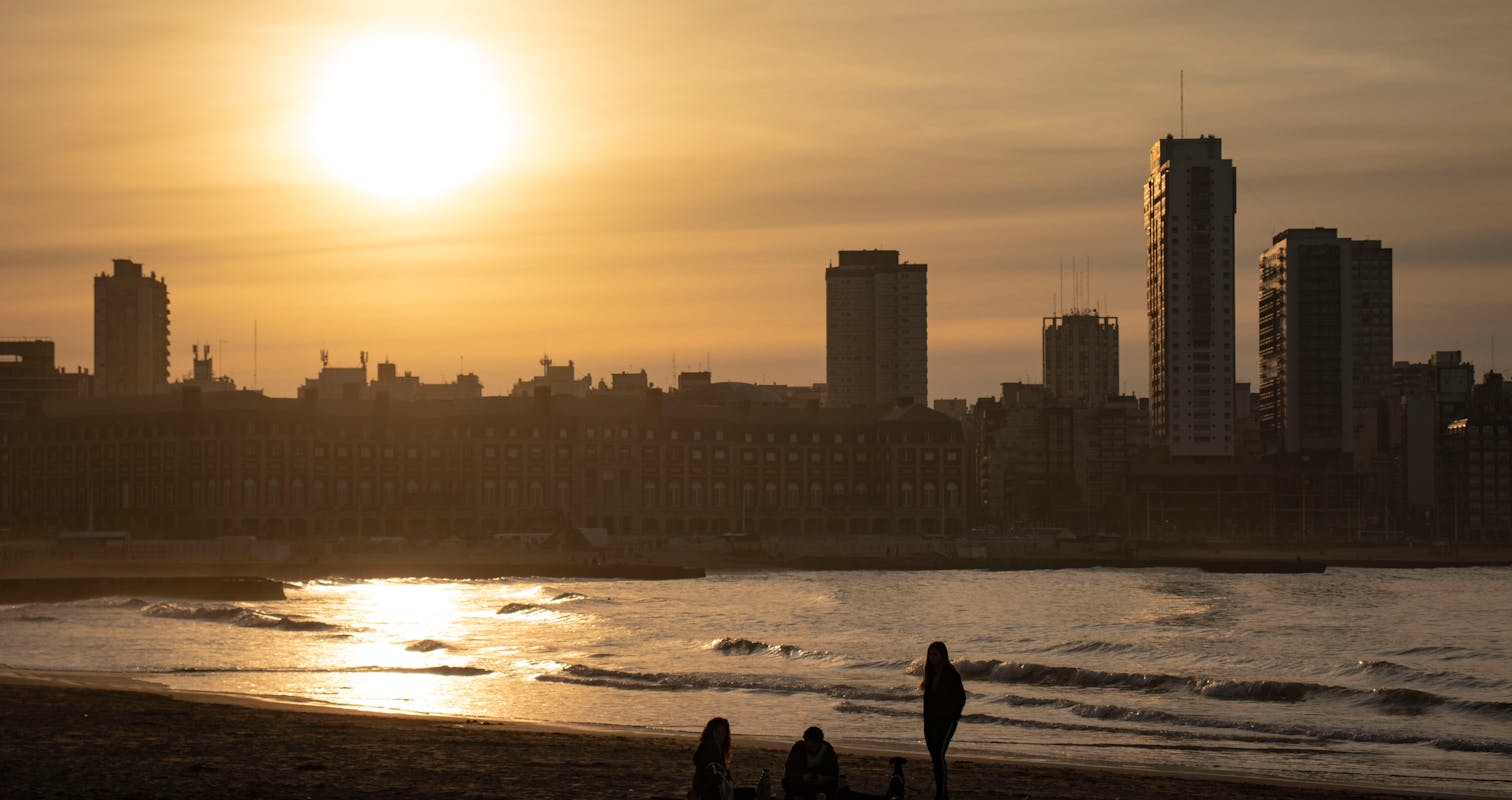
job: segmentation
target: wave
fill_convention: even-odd
[[[1249,744],[1307,746],[1309,752],[1341,741],[1395,745],[1425,745],[1448,751],[1512,754],[1512,742],[1486,739],[1450,737],[1437,738],[1410,734],[1362,730],[1320,729],[1296,723],[1264,723],[1235,720],[1224,720],[1114,705],[1088,704],[1065,700],[1051,700],[1050,704],[1061,705],[1078,717],[1100,721],[1139,723],[1177,728],[1155,728],[1119,727],[1071,722],[1016,718],[983,713],[965,714],[962,722],[1037,729],[1129,735],[1167,739],[1218,739]],[[834,707],[839,712],[895,717],[918,716],[916,711],[843,702]]]
[[[1135,649],[1136,645],[1125,643],[1117,643],[1098,641],[1070,641],[1039,648],[1036,652],[1049,652],[1069,654],[1106,653],[1114,653],[1127,652]]]
[[[431,639],[424,639],[409,644],[405,649],[412,652],[431,652],[437,650],[446,649],[449,647],[446,643]]]
[[[1341,666],[1334,672],[1346,675],[1359,675],[1418,683],[1429,683],[1462,687],[1494,689],[1507,687],[1510,683],[1505,680],[1479,678],[1455,671],[1433,671],[1423,670],[1387,660],[1359,661]]]
[[[1069,688],[1111,689],[1152,693],[1184,690],[1211,700],[1275,703],[1301,703],[1317,697],[1331,698],[1367,705],[1382,713],[1416,715],[1440,708],[1504,719],[1512,719],[1512,702],[1470,700],[1460,699],[1412,688],[1382,688],[1364,689],[1307,682],[1268,680],[1232,680],[1190,677],[1160,673],[1132,673],[1003,661],[961,659],[954,663],[964,679],[1023,685]],[[919,673],[912,664],[906,671],[913,675]]]
[[[1003,683],[1082,688],[1112,688],[1148,691],[1168,690],[1181,687],[1190,683],[1190,679],[1165,674],[1112,672],[1064,666],[1052,666],[995,660],[976,660],[962,659],[954,662],[963,679],[980,680]],[[921,668],[910,664],[909,674],[919,674]]]
[[[369,666],[330,668],[228,667],[224,668],[204,667],[182,667],[169,670],[173,674],[266,673],[331,674],[366,673],[425,674],[454,677],[472,677],[493,674],[492,670],[477,667],[444,665],[427,667]]]
[[[558,672],[538,675],[535,680],[627,690],[675,691],[740,690],[784,694],[819,694],[838,699],[884,701],[915,701],[918,695],[912,688],[902,687],[891,690],[809,681],[793,677],[719,673],[647,673],[601,668],[571,663]]]
[[[1437,645],[1435,646],[1418,646],[1388,653],[1387,655],[1396,656],[1435,656],[1442,660],[1457,660],[1465,658],[1485,657],[1483,652],[1464,647],[1448,645]]]
[[[511,602],[501,607],[496,613],[499,615],[508,615],[525,613],[545,610],[541,605],[533,603]]]
[[[260,628],[302,632],[343,630],[343,626],[302,617],[277,615],[250,608],[238,606],[189,606],[165,602],[151,603],[141,608],[141,613],[152,617],[225,623],[241,627]]]
[[[551,597],[550,602],[556,603],[587,599],[586,596],[576,592],[566,591]]]
[[[826,651],[811,651],[792,644],[769,644],[765,642],[750,639],[725,637],[709,643],[706,648],[729,655],[750,655],[761,654],[781,656],[787,658],[822,657],[832,655]]]

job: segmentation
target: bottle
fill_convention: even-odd
[[[756,788],[756,795],[759,800],[774,800],[774,794],[769,769],[763,769]]]

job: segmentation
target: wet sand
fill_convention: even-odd
[[[633,734],[450,719],[365,714],[221,695],[171,694],[147,684],[109,676],[41,676],[0,673],[0,794],[6,797],[313,798],[684,798],[691,775],[692,737],[673,735]],[[1182,798],[1186,800],[1252,799],[1397,798],[1414,795],[1325,787],[1258,783],[1223,777],[952,759],[952,795],[957,798]],[[763,766],[779,771],[787,745],[741,739],[737,730],[734,773],[738,782],[752,785]],[[836,741],[853,788],[880,793],[885,788],[888,771],[885,752],[857,752]],[[909,798],[933,797],[927,753],[908,751]]]

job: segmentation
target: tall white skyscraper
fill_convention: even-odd
[[[900,262],[898,251],[890,250],[839,251],[839,263],[826,269],[827,323],[827,405],[839,407],[862,406],[893,402],[905,398],[927,406],[927,265]]]
[[[1232,456],[1234,444],[1233,391],[1235,379],[1234,228],[1236,185],[1233,162],[1222,157],[1221,139],[1210,136],[1184,140],[1168,136],[1151,147],[1149,177],[1143,195],[1147,239],[1147,302],[1150,330],[1150,392],[1153,441],[1167,445],[1173,456]]]

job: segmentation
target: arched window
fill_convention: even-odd
[[[505,501],[507,506],[514,507],[519,507],[521,500],[520,482],[511,478],[506,484]]]
[[[764,484],[764,504],[768,507],[776,507],[779,503],[779,497],[778,486],[775,482],[769,481]]]
[[[252,478],[246,478],[243,483],[243,492],[242,505],[246,508],[251,508],[257,506],[257,482]]]
[[[306,503],[305,490],[305,485],[302,478],[296,477],[291,480],[290,485],[290,504],[296,508],[300,508],[304,507]]]
[[[643,494],[642,503],[644,508],[653,508],[657,506],[657,486],[655,481],[651,480],[645,480],[643,487]]]
[[[676,508],[682,506],[682,486],[680,481],[673,480],[668,482],[667,491],[667,506]]]
[[[822,484],[816,481],[810,483],[809,488],[809,504],[816,508],[824,506],[824,494]]]
[[[754,483],[750,482],[745,482],[742,487],[742,508],[754,507],[756,503],[756,488]]]
[[[716,481],[713,485],[712,490],[713,494],[712,499],[712,504],[716,507],[726,507],[728,504],[728,495],[726,483],[722,481]]]
[[[556,484],[556,503],[558,508],[565,509],[569,507],[571,498],[570,485],[568,481],[564,479],[559,479]]]
[[[689,489],[689,502],[691,506],[698,507],[702,507],[705,501],[704,492],[704,485],[702,481],[695,480],[690,482]]]
[[[923,483],[922,494],[922,505],[925,507],[933,507],[937,506],[938,497],[936,484],[932,481],[927,481]]]
[[[267,479],[267,484],[266,505],[269,507],[277,507],[281,504],[282,494],[281,482],[277,477]]]
[[[912,507],[914,503],[914,488],[911,482],[905,481],[901,483],[899,493],[899,506],[906,508]]]
[[[531,480],[529,484],[529,502],[531,507],[541,507],[545,505],[543,487],[539,480]]]
[[[497,506],[499,503],[500,496],[496,479],[489,479],[483,480],[483,501],[485,505],[492,506]]]
[[[955,481],[946,482],[945,499],[947,507],[954,508],[960,506],[960,491],[959,486]]]
[[[786,490],[786,505],[791,508],[795,508],[801,505],[801,499],[802,495],[800,485],[796,482],[788,482]]]

